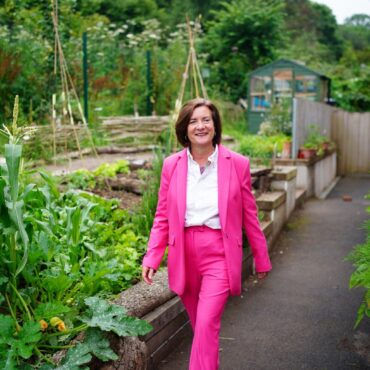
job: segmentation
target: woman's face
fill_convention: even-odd
[[[212,119],[212,113],[210,109],[204,105],[199,107],[195,108],[189,122],[187,129],[187,135],[190,142],[192,146],[203,146],[205,147],[213,145],[212,141],[215,135],[215,130],[214,123]]]

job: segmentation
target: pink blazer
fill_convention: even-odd
[[[218,156],[218,205],[231,293],[238,296],[241,292],[242,244],[242,227],[245,230],[253,255],[257,272],[266,272],[272,269],[265,237],[259,225],[256,203],[251,190],[251,181],[249,160],[245,157],[229,150],[224,145],[219,145]],[[148,244],[147,252],[143,260],[143,265],[157,270],[160,264],[167,246],[169,247],[168,254],[168,273],[170,289],[179,295],[183,295],[186,279],[184,256],[184,228],[186,205],[187,168],[188,159],[185,149],[166,158],[163,165],[157,209]]]

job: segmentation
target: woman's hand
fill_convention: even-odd
[[[153,283],[153,277],[156,271],[152,268],[145,266],[143,266],[142,269],[142,277],[145,282],[150,285]]]
[[[258,272],[257,275],[258,280],[261,280],[267,277],[268,273],[269,272]]]

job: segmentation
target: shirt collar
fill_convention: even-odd
[[[218,147],[218,143],[217,145],[216,143],[214,152],[208,157],[208,160],[209,164],[215,163],[217,159]],[[194,162],[195,162],[191,153],[189,147],[187,147],[187,153],[188,159],[189,159]]]

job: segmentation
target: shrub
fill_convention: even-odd
[[[350,288],[361,287],[365,289],[363,299],[358,310],[355,325],[356,328],[365,316],[370,317],[370,219],[365,222],[364,226],[367,232],[366,240],[363,244],[357,245],[347,258],[352,261],[356,269],[351,275],[349,284]],[[370,192],[366,197],[366,199],[370,200]],[[367,213],[370,213],[370,207],[367,207]]]

